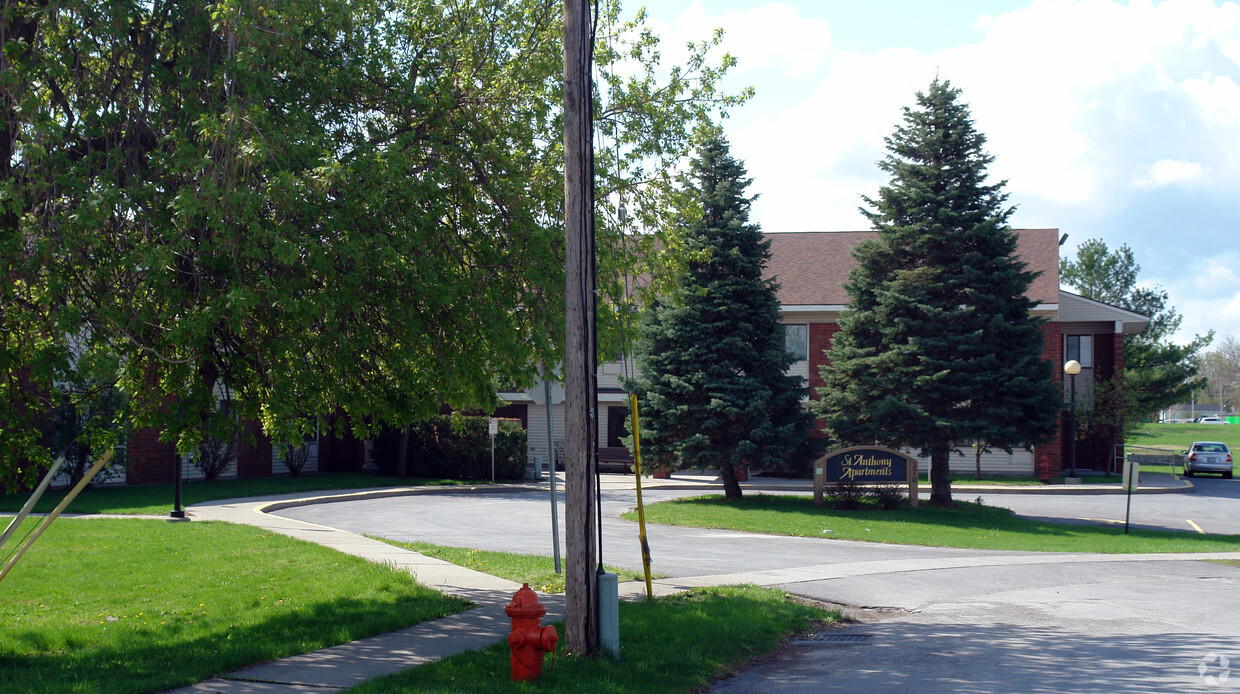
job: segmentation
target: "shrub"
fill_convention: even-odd
[[[303,443],[299,444],[290,444],[286,443],[281,445],[281,461],[289,472],[291,477],[299,477],[302,470],[308,461],[310,452],[308,444]]]
[[[476,417],[457,415],[439,415],[410,425],[406,465],[408,476],[468,480],[489,480],[491,476],[491,448],[487,417]],[[526,433],[517,421],[501,420],[495,440],[495,475],[497,479],[518,479],[524,476],[527,462]],[[372,460],[385,474],[395,474],[399,460],[401,429],[388,427],[377,436],[372,447]]]
[[[836,484],[833,493],[829,496],[832,507],[838,510],[860,510],[867,491],[853,480],[845,480]]]
[[[904,486],[897,484],[878,484],[873,486],[868,490],[871,498],[884,510],[894,510],[899,508],[904,498]]]

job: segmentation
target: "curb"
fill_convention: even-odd
[[[273,501],[254,507],[255,512],[266,513],[318,504],[428,494],[467,494],[520,491],[535,493],[545,493],[549,490],[546,484],[517,483],[513,484],[455,486],[430,486],[376,489],[325,494]],[[1074,495],[1121,495],[1126,493],[1119,485],[1051,485],[1047,486],[953,485],[953,493]],[[744,491],[813,493],[812,484],[781,484],[741,483]],[[689,491],[719,492],[722,488],[720,483],[700,482],[663,484],[643,482],[643,489],[673,489]],[[1140,488],[1132,493],[1138,495],[1184,493],[1195,493],[1196,489],[1189,480],[1179,479],[1176,487],[1154,487]],[[918,496],[929,496],[930,490],[923,485]]]

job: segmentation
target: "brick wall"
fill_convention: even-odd
[[[365,441],[357,438],[348,430],[346,416],[342,413],[323,417],[324,425],[318,448],[318,463],[320,472],[360,471],[365,461]],[[338,435],[333,432],[333,427],[338,420],[342,423],[344,432]]]
[[[175,447],[173,443],[166,443],[159,440],[160,430],[146,427],[135,429],[130,436],[127,443],[127,454],[128,462],[126,478],[127,484],[173,483],[175,470]]]
[[[829,347],[834,336],[839,330],[839,325],[832,323],[809,323],[808,328],[808,337],[809,387],[811,400],[821,399],[816,389],[825,385],[820,373],[820,368],[831,363],[824,353]],[[812,436],[820,438],[825,436],[821,424],[816,421],[811,430]]]
[[[271,477],[273,470],[273,463],[271,439],[263,433],[261,426],[257,421],[250,420],[246,422],[242,429],[239,440],[236,471],[239,478]]]
[[[1057,425],[1056,433],[1049,443],[1035,447],[1035,472],[1043,481],[1062,475],[1067,443],[1064,428],[1064,421],[1061,416]],[[1052,322],[1042,325],[1043,341],[1042,358],[1051,363],[1052,377],[1057,387],[1062,391],[1063,340],[1061,324]]]

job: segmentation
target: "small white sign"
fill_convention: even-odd
[[[489,435],[494,436],[498,433],[498,419],[493,417],[489,419],[488,426],[488,431]]]

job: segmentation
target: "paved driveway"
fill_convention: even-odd
[[[1217,477],[1196,477],[1191,480],[1195,490],[1191,493],[1153,494],[1136,494],[1132,496],[1130,521],[1132,526],[1216,534],[1240,534],[1240,479],[1225,480]],[[1021,515],[1038,518],[1086,522],[1106,522],[1123,524],[1128,499],[1122,494],[1085,495],[1027,494],[995,494],[983,492],[956,493],[955,498],[971,500],[981,496],[987,504],[1009,508]]]
[[[787,647],[777,659],[717,685],[720,692],[899,691],[985,692],[1154,691],[1211,691],[1240,686],[1240,569],[1185,557],[1021,553],[914,547],[659,526],[650,526],[649,537],[655,570],[670,576],[664,583],[681,586],[744,582],[778,586],[801,596],[845,605],[861,621],[825,635],[845,641],[814,640]],[[322,504],[279,511],[282,515],[363,534],[452,545],[551,554],[550,501],[546,492],[488,489]],[[608,488],[603,492],[604,552],[608,564],[640,567],[636,526],[615,517],[636,503],[630,489]],[[691,492],[664,489],[647,491],[648,502]],[[1094,497],[1073,497],[1080,509],[1108,501]],[[1240,513],[1240,503],[1223,493],[1220,503]],[[1193,494],[1134,497],[1142,503]],[[1236,678],[1223,668],[1223,657],[1236,664]],[[1008,498],[997,495],[987,503],[1004,506]]]

